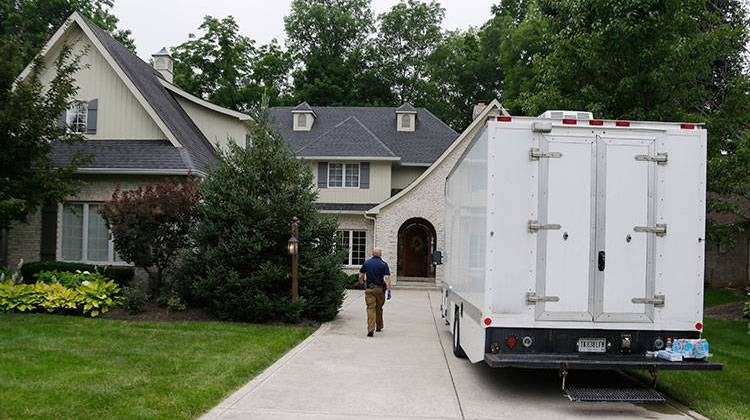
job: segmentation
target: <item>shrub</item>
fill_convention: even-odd
[[[39,262],[32,262],[26,263],[21,267],[20,271],[25,283],[32,284],[37,281],[37,274],[44,271],[70,272],[73,273],[77,271],[83,272],[87,271],[91,273],[99,273],[121,286],[127,285],[134,278],[134,267],[124,266],[99,266],[87,264],[56,261],[43,261]]]
[[[750,302],[745,302],[743,307],[743,311],[744,317],[749,318],[750,318]]]
[[[108,311],[120,301],[117,295],[121,289],[112,281],[94,280],[96,281],[83,281],[76,291],[81,295],[82,301],[81,301],[83,313],[88,314],[92,317],[96,317]]]
[[[198,223],[192,237],[195,247],[182,258],[183,263],[176,275],[180,291],[190,305],[206,305],[221,318],[257,322],[276,320],[293,322],[301,318],[325,322],[335,317],[343,300],[343,285],[338,281],[342,257],[335,249],[336,220],[329,215],[319,213],[315,204],[317,195],[309,167],[286,149],[282,139],[268,128],[264,114],[260,113],[252,120],[256,123],[251,127],[252,146],[246,149],[233,144],[220,154],[219,162],[201,185],[202,202],[198,205]],[[299,239],[300,259],[299,284],[300,300],[292,302],[290,296],[291,287],[290,262],[286,247],[290,234],[290,222],[294,216],[300,219]]]
[[[124,307],[127,308],[130,314],[136,314],[142,312],[149,298],[147,291],[147,286],[141,282],[133,282],[135,283],[123,288],[122,293],[122,302]]]
[[[342,271],[339,276],[339,280],[344,288],[351,290],[357,290],[361,288],[359,277],[359,273],[352,274],[348,274]]]
[[[166,303],[167,309],[172,312],[181,312],[186,311],[187,307],[185,303],[177,294],[173,294],[167,299]]]
[[[70,312],[75,310],[82,304],[82,295],[74,288],[65,287],[62,283],[55,282],[50,284],[42,283],[37,283],[35,286],[41,291],[43,291],[42,301],[40,305],[49,312]]]
[[[77,288],[83,281],[106,281],[110,280],[101,274],[94,272],[82,271],[70,272],[48,271],[44,271],[37,273],[37,283],[45,283],[49,284],[57,282],[68,288]]]
[[[0,283],[0,309],[7,311],[17,311],[21,312],[34,311],[43,299],[39,289],[35,285],[21,284],[17,284],[10,280]]]

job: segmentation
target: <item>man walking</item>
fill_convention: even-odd
[[[368,259],[361,267],[359,277],[360,283],[364,283],[366,288],[365,294],[365,298],[367,309],[367,325],[368,331],[367,336],[372,337],[375,331],[381,332],[383,325],[383,306],[385,302],[385,291],[390,288],[390,271],[387,263],[382,260],[382,250],[377,247],[373,249],[372,258]]]

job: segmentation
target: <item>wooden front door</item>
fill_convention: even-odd
[[[398,246],[398,275],[402,277],[434,277],[434,270],[432,264],[432,252],[434,248],[435,242],[434,234],[432,228],[423,222],[416,221],[405,223],[399,231]]]

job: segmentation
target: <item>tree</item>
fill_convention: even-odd
[[[341,256],[335,249],[336,220],[318,212],[315,202],[317,196],[312,174],[306,163],[295,158],[278,135],[270,130],[267,124],[267,111],[265,107],[255,113],[251,130],[252,146],[246,149],[234,144],[221,153],[217,167],[211,171],[202,186],[203,199],[198,208],[198,224],[193,234],[194,249],[185,255],[179,275],[183,297],[194,303],[206,305],[222,318],[242,321],[297,320],[301,317],[321,321],[331,320],[336,314],[343,300],[343,286],[338,280]],[[293,217],[300,218],[300,299],[293,303],[291,299],[290,259],[285,248],[290,237],[290,224]]]
[[[378,72],[390,86],[399,103],[409,102],[415,104],[422,104],[429,97],[428,86],[430,82],[427,72],[427,60],[442,38],[441,25],[446,11],[435,0],[428,3],[414,0],[400,2],[378,17],[379,29],[375,43],[374,59]]]
[[[52,141],[69,142],[81,141],[81,137],[70,133],[57,120],[68,107],[68,103],[77,91],[73,75],[80,69],[80,57],[73,54],[67,45],[62,48],[54,64],[54,76],[50,82],[44,83],[41,78],[46,66],[41,58],[34,61],[30,74],[24,80],[16,80],[22,60],[22,45],[14,40],[0,37],[0,55],[4,58],[0,64],[0,151],[0,229],[6,229],[14,223],[25,222],[28,215],[34,213],[43,203],[61,201],[78,189],[74,178],[75,166],[83,161],[83,156],[75,157],[68,168],[55,167],[51,155]]]
[[[192,178],[179,181],[168,179],[161,183],[152,184],[129,191],[122,191],[118,185],[110,200],[101,208],[100,212],[113,236],[114,249],[123,260],[142,268],[148,272],[151,279],[152,296],[159,296],[163,286],[163,275],[174,266],[178,252],[188,247],[190,234],[196,223],[196,209],[200,198],[198,182]]]
[[[282,102],[287,89],[288,77],[292,65],[290,56],[279,47],[275,40],[268,44],[256,49],[253,40],[239,33],[239,27],[232,15],[222,19],[206,16],[199,28],[204,34],[199,37],[189,33],[189,40],[173,48],[172,53],[175,63],[175,83],[187,91],[221,106],[242,111],[258,106],[264,94],[274,99],[274,104]]]
[[[363,93],[363,86],[360,82],[362,71],[366,65],[366,49],[367,41],[373,30],[373,18],[370,6],[370,0],[293,0],[291,7],[291,13],[284,19],[287,38],[287,46],[297,64],[294,74],[294,90],[297,101],[307,101],[318,106],[333,105],[347,105],[366,104],[369,100]]]
[[[129,30],[122,30],[117,28],[118,19],[110,12],[115,0],[1,0],[0,5],[0,37],[13,37],[20,45],[22,66],[29,63],[54,33],[75,10],[90,19],[99,26],[108,31],[119,41],[130,49],[134,51],[135,47]]]

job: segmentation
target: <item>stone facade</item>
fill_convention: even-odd
[[[16,224],[8,231],[7,240],[7,255],[8,267],[15,269],[21,259],[25,262],[40,261],[41,229],[41,209],[35,213],[29,216],[26,223],[20,224]]]
[[[340,230],[362,230],[366,231],[366,256],[369,257],[374,246],[374,237],[373,239],[374,224],[372,220],[367,219],[361,214],[337,214],[337,219]],[[360,266],[345,266],[341,269],[349,274],[355,273],[359,271]]]

